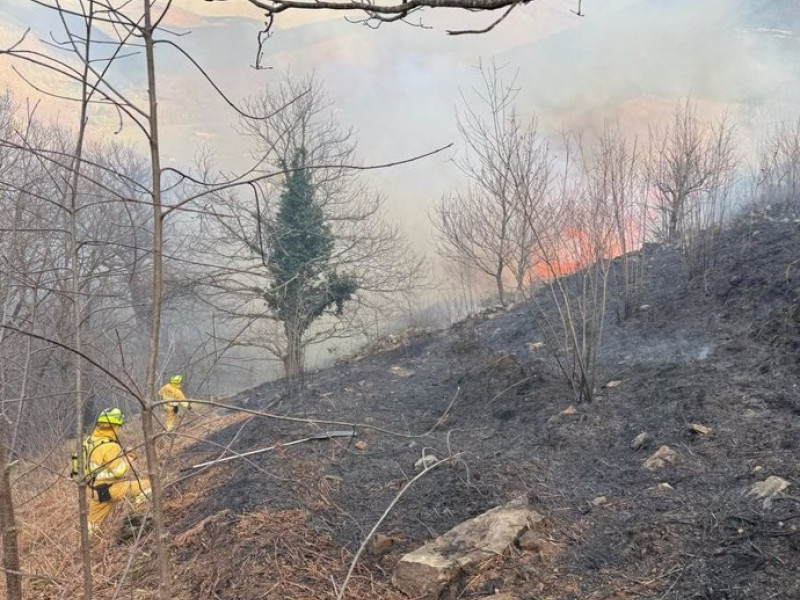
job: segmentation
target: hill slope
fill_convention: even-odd
[[[430,473],[413,487],[387,519],[380,531],[396,539],[391,547],[365,557],[351,588],[353,598],[402,598],[389,584],[392,567],[403,553],[469,517],[523,493],[548,522],[536,546],[490,561],[468,581],[463,599],[500,590],[535,599],[626,598],[731,600],[800,598],[800,499],[782,496],[768,506],[746,494],[752,484],[774,475],[800,485],[800,403],[798,399],[800,339],[797,317],[800,283],[794,262],[800,253],[800,224],[753,219],[733,226],[722,238],[718,265],[702,286],[687,283],[678,250],[660,247],[646,248],[647,288],[642,302],[650,308],[620,324],[610,317],[601,362],[602,382],[621,381],[617,387],[604,388],[595,403],[576,405],[576,415],[558,415],[573,402],[570,392],[543,357],[529,352],[527,344],[539,339],[527,306],[466,321],[448,330],[413,336],[398,347],[316,373],[298,399],[282,400],[277,383],[262,386],[241,399],[243,405],[310,419],[366,424],[356,429],[365,449],[334,441],[307,443],[216,466],[180,485],[169,505],[180,573],[180,598],[329,598],[332,578],[340,582],[352,553],[401,487],[414,475],[414,462],[427,452],[441,457],[460,452],[461,458]],[[242,452],[298,438],[327,427],[255,417],[214,433],[210,441]],[[677,462],[653,473],[642,467],[643,459],[664,443],[677,453]],[[630,449],[631,439],[646,431],[653,441],[638,452]],[[209,447],[198,443],[184,458],[188,466]],[[713,428],[709,435],[693,434],[687,427],[694,422]],[[606,504],[590,505],[598,496],[606,496]]]

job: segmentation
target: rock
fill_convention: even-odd
[[[701,424],[693,423],[688,426],[689,430],[696,434],[705,436],[712,432],[712,428]]]
[[[529,352],[534,353],[539,350],[545,346],[544,342],[537,342],[533,343],[528,343],[527,346]]]
[[[743,277],[740,275],[733,275],[729,280],[729,284],[733,287],[735,287],[739,285],[743,282]]]
[[[368,549],[371,554],[381,556],[389,552],[394,545],[400,540],[400,538],[389,536],[379,533],[378,532],[370,541],[368,545]]]
[[[542,521],[543,517],[528,507],[526,498],[518,498],[510,503],[497,507],[458,525],[435,540],[402,557],[398,563],[392,578],[393,584],[410,597],[437,598],[458,579],[464,570],[476,566],[487,559],[504,553],[522,534],[534,524]]]
[[[644,311],[650,310],[651,306],[647,304],[644,304],[639,307],[639,310]]]
[[[356,442],[355,441],[354,446],[357,450],[362,450],[360,451],[366,450],[367,446],[367,443],[363,441],[360,440]]]
[[[440,460],[434,455],[426,455],[414,462],[414,468],[419,471],[421,471],[432,466]]]
[[[397,375],[401,377],[408,377],[414,373],[398,365],[394,365],[388,370],[393,374]]]
[[[658,484],[657,488],[663,490],[674,490],[673,486],[666,482],[662,482]]]
[[[596,507],[602,506],[608,503],[608,500],[606,496],[601,496],[594,498],[590,503],[591,506]]]
[[[758,473],[762,471],[763,471],[763,467],[759,465],[753,466],[752,473]]]
[[[751,408],[747,408],[742,414],[745,418],[749,419],[753,419],[759,417],[759,413]]]
[[[539,551],[541,548],[541,539],[539,533],[531,529],[527,529],[518,540],[519,547],[524,550]]]
[[[672,449],[665,445],[662,445],[654,454],[644,461],[643,466],[647,469],[653,471],[663,468],[668,464],[674,463],[677,458],[677,454]]]
[[[619,380],[612,380],[614,381],[610,381],[604,386],[607,388],[615,388],[621,385],[623,381]]]
[[[563,410],[558,414],[561,416],[573,416],[577,414],[577,410],[574,406],[570,405],[570,406]]]
[[[770,507],[774,496],[788,488],[791,484],[784,479],[776,476],[769,476],[765,481],[754,483],[746,496],[753,496],[759,499],[764,499],[763,505],[765,509]]]
[[[477,600],[518,600],[517,597],[509,593],[502,593],[498,592],[494,594],[489,596],[483,596],[476,599]]]
[[[631,450],[637,451],[645,447],[650,445],[651,439],[650,434],[643,432],[639,434],[631,441],[630,446]]]

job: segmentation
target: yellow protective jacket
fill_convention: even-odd
[[[90,436],[85,442],[88,452],[87,479],[95,485],[110,483],[121,479],[126,475],[129,465],[122,448],[117,439],[115,427],[105,425],[98,425]]]
[[[159,389],[159,394],[162,400],[167,401],[172,400],[172,401],[164,405],[166,409],[178,406],[188,409],[189,403],[185,401],[185,396],[179,386],[168,383]]]

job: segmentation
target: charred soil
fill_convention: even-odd
[[[301,393],[286,399],[279,382],[266,384],[236,399],[241,406],[330,423],[313,424],[256,417],[237,422],[185,451],[183,467],[220,456],[222,446],[241,453],[356,423],[357,438],[307,442],[216,465],[172,488],[169,508],[182,598],[328,598],[362,540],[400,489],[415,475],[415,462],[427,455],[456,458],[417,481],[382,524],[383,543],[370,545],[347,595],[354,598],[400,598],[389,582],[393,566],[401,555],[466,519],[522,494],[547,518],[535,541],[486,563],[465,578],[462,599],[502,590],[529,599],[621,598],[731,600],[800,598],[800,370],[800,262],[800,224],[751,218],[733,226],[720,238],[715,266],[702,281],[688,281],[679,249],[649,245],[642,253],[646,277],[640,310],[626,321],[615,318],[613,292],[600,362],[599,391],[595,402],[578,404],[543,350],[528,347],[541,339],[535,309],[525,304],[476,316],[445,330],[409,335],[397,347],[348,360],[310,376]],[[792,485],[768,505],[746,492],[769,475],[783,478]],[[653,472],[642,467],[645,459],[663,444],[677,453],[675,462]],[[650,442],[632,451],[631,440],[646,431]],[[693,432],[690,424],[709,426],[710,433]],[[560,413],[575,404],[574,415]]]

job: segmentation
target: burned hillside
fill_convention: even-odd
[[[800,597],[800,503],[794,489],[800,479],[800,419],[797,310],[800,297],[796,260],[800,252],[800,223],[755,216],[738,221],[720,236],[714,267],[703,280],[688,279],[680,249],[650,244],[641,252],[645,276],[640,305],[633,316],[622,321],[615,316],[613,289],[599,361],[598,393],[592,403],[578,403],[547,355],[533,305],[525,303],[476,315],[446,330],[411,333],[389,349],[355,357],[309,376],[303,392],[288,399],[280,382],[262,385],[234,399],[239,406],[310,421],[250,417],[215,433],[187,450],[181,459],[184,467],[222,456],[225,450],[242,453],[332,430],[354,428],[357,437],[302,443],[211,466],[177,485],[168,503],[182,583],[179,598],[330,597],[331,578],[340,582],[356,549],[399,491],[418,472],[414,464],[429,455],[447,461],[415,482],[386,518],[362,559],[349,593],[351,597],[402,598],[390,583],[393,567],[404,554],[468,518],[522,495],[546,520],[520,547],[486,562],[460,582],[457,593],[464,599],[502,591],[527,599],[627,598],[732,600]],[[778,477],[790,486],[771,498],[753,485]],[[644,462],[659,449],[660,463]]]

